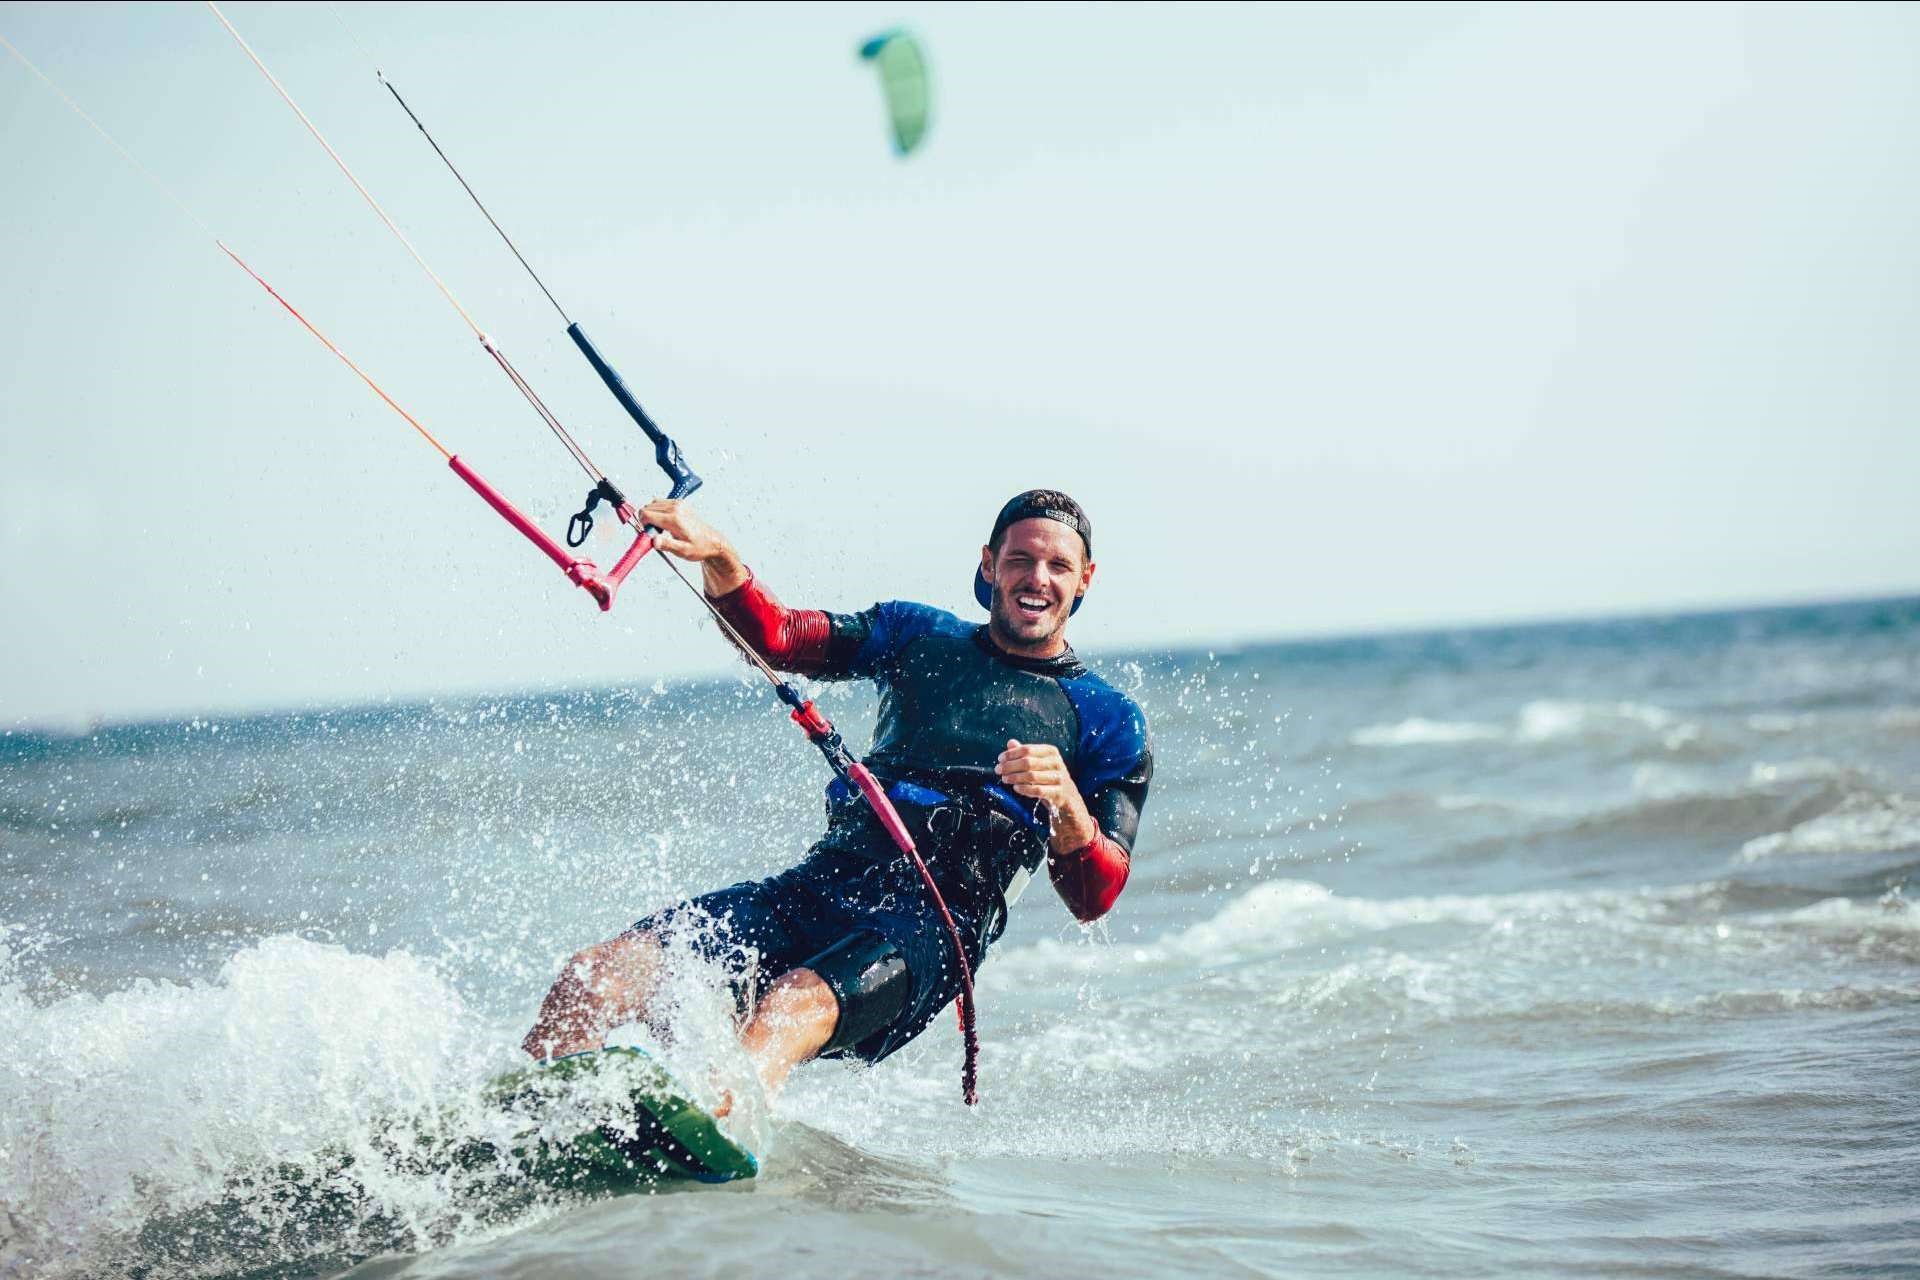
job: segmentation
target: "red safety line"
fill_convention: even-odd
[[[876,778],[864,764],[855,761],[850,769],[852,779],[897,847],[911,859],[945,924],[958,967],[962,990],[957,1009],[965,1050],[962,1080],[964,1101],[970,1106],[977,1102],[977,1079],[979,1052],[973,979],[960,933],[946,902],[904,822]]]
[[[373,391],[446,458],[452,460],[453,454],[433,436],[423,425],[402,407],[350,358],[313,325],[263,278],[223,242],[216,239],[217,246],[252,278],[291,315],[345,364]]]
[[[496,361],[583,470],[595,480],[605,479],[606,473],[598,467],[524,379],[432,268],[296,101],[214,2],[207,0],[205,4],[271,86],[386,227],[396,236],[400,243]]]

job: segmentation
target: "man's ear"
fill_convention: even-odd
[[[1095,562],[1089,561],[1082,571],[1077,596],[1084,596],[1089,588],[1097,566]]]
[[[991,583],[994,578],[994,555],[992,547],[984,544],[981,550],[981,558],[980,567],[982,575]]]

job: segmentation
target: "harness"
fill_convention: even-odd
[[[1046,859],[1050,826],[1046,809],[1029,804],[997,782],[981,781],[970,772],[893,778],[885,783],[885,793],[925,848],[930,866],[956,900],[970,907],[979,924],[973,940],[981,953],[1003,933],[1010,910]],[[829,826],[874,822],[871,810],[853,789],[837,778],[826,789]]]

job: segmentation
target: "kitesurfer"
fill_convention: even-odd
[[[1074,499],[1056,490],[1030,490],[1004,504],[981,551],[973,592],[990,616],[984,627],[926,605],[890,600],[854,615],[789,609],[756,578],[725,538],[680,501],[653,501],[639,515],[660,531],[658,549],[701,566],[705,592],[720,614],[771,665],[820,680],[872,678],[882,693],[875,738],[864,763],[887,785],[951,911],[972,968],[1005,927],[1007,910],[1042,864],[1076,918],[1089,923],[1109,911],[1124,886],[1153,763],[1144,718],[1136,703],[1087,669],[1066,642],[1065,627],[1094,578],[1090,521]],[[677,903],[572,956],[546,997],[522,1048],[543,1061],[600,1047],[611,1027],[648,1018],[673,947],[690,947],[728,975],[745,1047],[768,1091],[778,1089],[794,1066],[819,1055],[879,1061],[919,1033],[958,993],[961,980],[951,940],[931,896],[861,798],[838,781],[828,789],[828,830],[795,868]]]

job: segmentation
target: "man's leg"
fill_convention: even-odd
[[[852,1048],[885,1027],[904,1009],[912,983],[899,949],[876,933],[859,930],[780,976],[766,990],[740,1029],[739,1037],[768,1093],[777,1092],[795,1066],[822,1053]],[[662,945],[644,921],[635,929],[574,954],[546,996],[534,1026],[521,1043],[528,1055],[547,1060],[601,1047],[610,1028],[646,1017],[666,964]],[[705,912],[737,928],[750,903],[721,900],[730,890],[697,901]],[[761,958],[777,960],[777,951]]]
[[[671,1030],[649,1015],[670,966],[667,945],[725,973],[739,995],[754,968],[777,973],[806,958],[810,949],[791,934],[773,899],[781,880],[745,882],[673,904],[648,916],[618,936],[582,950],[571,957],[543,1001],[535,1025],[521,1044],[530,1057],[549,1059],[603,1047],[608,1030],[628,1022],[644,1020],[663,1036]]]
[[[835,993],[815,971],[804,967],[789,971],[768,988],[740,1033],[740,1038],[769,1096],[779,1090],[794,1067],[814,1057],[832,1040],[840,1017],[840,1005]]]
[[[543,1001],[535,1025],[522,1041],[522,1049],[534,1058],[547,1060],[601,1047],[610,1028],[644,1018],[647,1005],[658,988],[662,961],[662,947],[651,934],[631,931],[582,950],[570,958]]]
[[[905,1009],[913,981],[898,947],[877,933],[863,930],[852,933],[782,976],[770,986],[741,1031],[741,1039],[769,1095],[778,1090],[794,1067],[822,1053],[853,1049],[890,1025]]]

